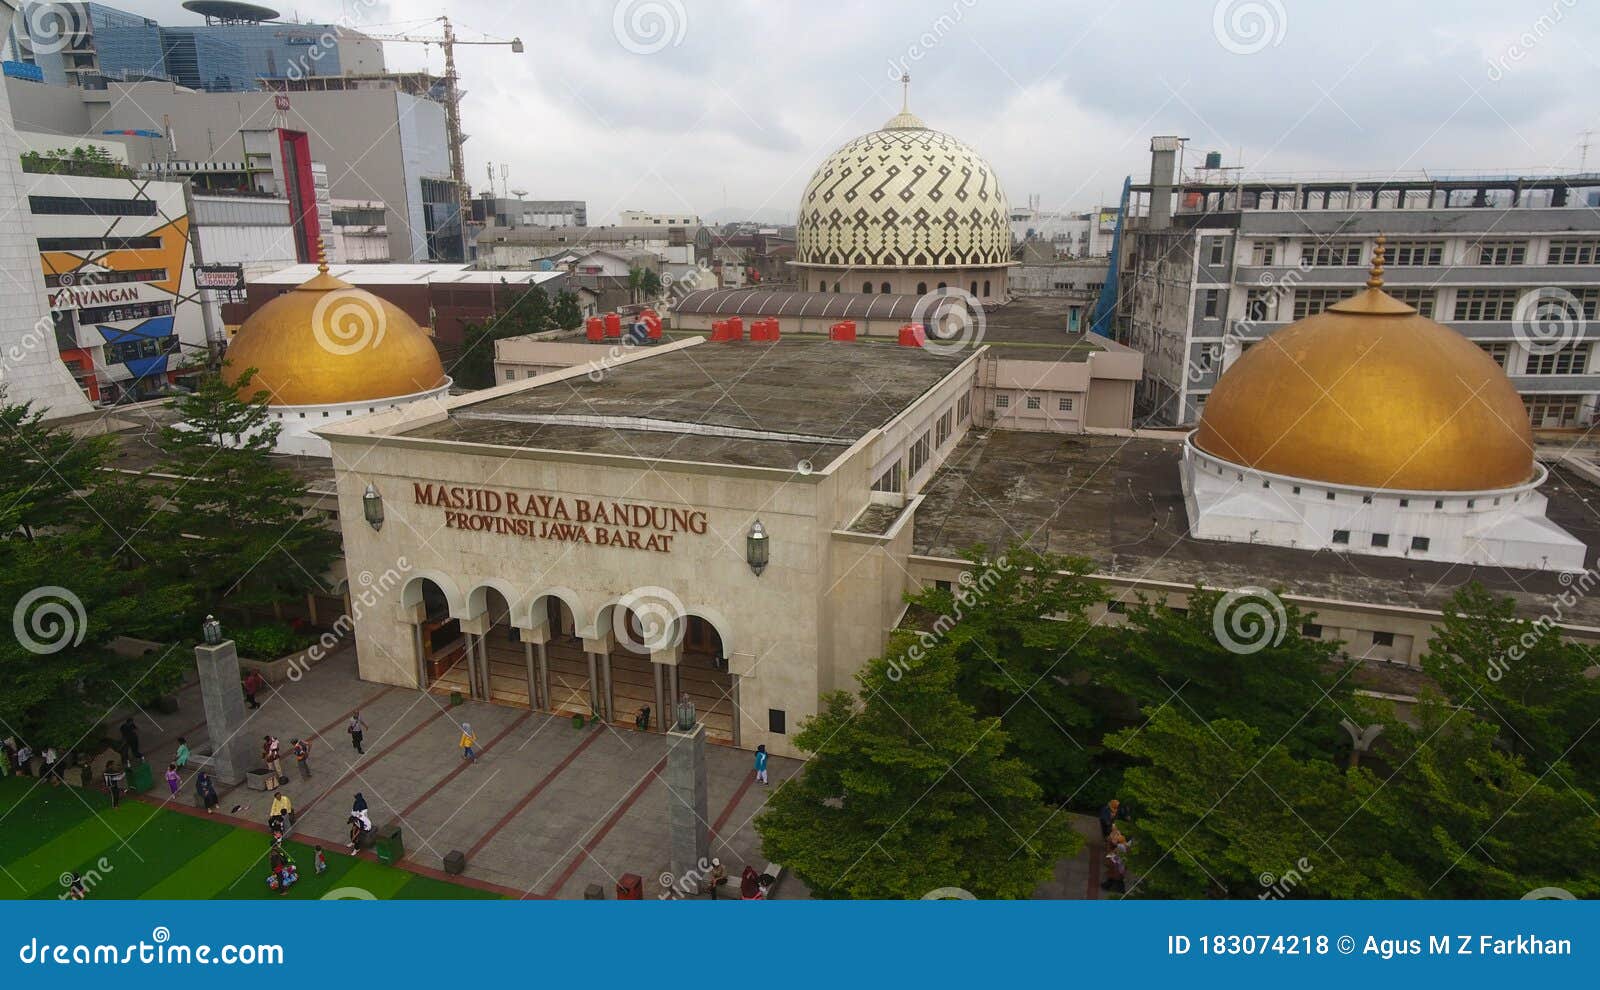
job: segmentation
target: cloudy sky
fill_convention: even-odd
[[[447,12],[461,37],[521,37],[526,54],[493,47],[460,48],[469,180],[481,185],[488,161],[510,165],[510,185],[538,198],[587,199],[592,223],[605,222],[627,208],[790,219],[810,170],[835,146],[878,126],[900,106],[900,69],[911,72],[911,106],[929,125],[963,138],[990,159],[1014,204],[1036,193],[1045,209],[1087,209],[1117,196],[1123,176],[1148,177],[1148,138],[1156,133],[1188,136],[1193,159],[1212,149],[1251,172],[1376,173],[1577,169],[1588,127],[1599,132],[1600,24],[1579,0],[1408,2],[1404,0],[1097,0],[853,0],[727,0],[288,0],[267,4],[298,20],[340,22],[374,33],[431,32],[427,19]],[[438,48],[390,44],[390,68],[443,68]],[[107,0],[173,24],[195,22],[177,0]],[[1588,163],[1600,167],[1600,132]]]

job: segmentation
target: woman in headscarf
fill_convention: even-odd
[[[759,873],[751,866],[747,865],[742,872],[740,890],[742,900],[755,900],[764,899],[764,891],[760,884]]]
[[[213,782],[209,774],[202,770],[196,774],[196,793],[208,814],[213,814],[218,803],[218,796]]]
[[[352,851],[359,850],[364,838],[364,834],[371,831],[372,827],[367,804],[362,794],[358,792],[355,797],[351,813],[348,819],[350,827],[350,842]]]

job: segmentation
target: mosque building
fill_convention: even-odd
[[[1221,376],[1183,453],[1183,484],[1191,532],[1195,537],[1404,558],[1571,572],[1583,570],[1586,546],[1546,517],[1548,469],[1537,463],[1528,413],[1506,371],[1478,345],[1383,291],[1384,247],[1380,237],[1367,290],[1292,325],[1251,348]]]
[[[312,431],[333,422],[447,394],[451,384],[432,340],[404,311],[377,296],[330,275],[324,260],[316,276],[265,304],[245,321],[229,346],[224,375],[231,383],[253,369],[247,392],[267,391],[270,417],[279,427],[278,452],[327,457],[329,445]]]

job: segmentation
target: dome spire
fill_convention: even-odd
[[[920,119],[909,110],[909,95],[910,75],[908,69],[903,69],[899,79],[902,86],[902,107],[900,112],[886,122],[881,129],[886,130],[925,130],[926,126]]]
[[[1366,284],[1369,289],[1381,289],[1383,285],[1383,279],[1384,263],[1386,259],[1386,237],[1381,233],[1376,236],[1372,264]]]
[[[909,106],[909,90],[910,78],[909,71],[904,69],[900,78],[903,89],[903,97],[901,114],[906,115],[910,115]]]

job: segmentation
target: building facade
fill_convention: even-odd
[[[1586,204],[1600,176],[1314,182],[1177,183],[1173,178],[1174,149],[1156,152],[1154,183],[1134,187],[1119,274],[1116,333],[1147,358],[1138,411],[1150,424],[1193,424],[1220,376],[1241,354],[1277,330],[1358,293],[1372,260],[1371,243],[1380,233],[1389,239],[1386,291],[1482,347],[1510,376],[1536,428],[1586,426],[1593,422],[1600,393],[1600,371],[1592,355],[1600,287],[1600,220]]]

